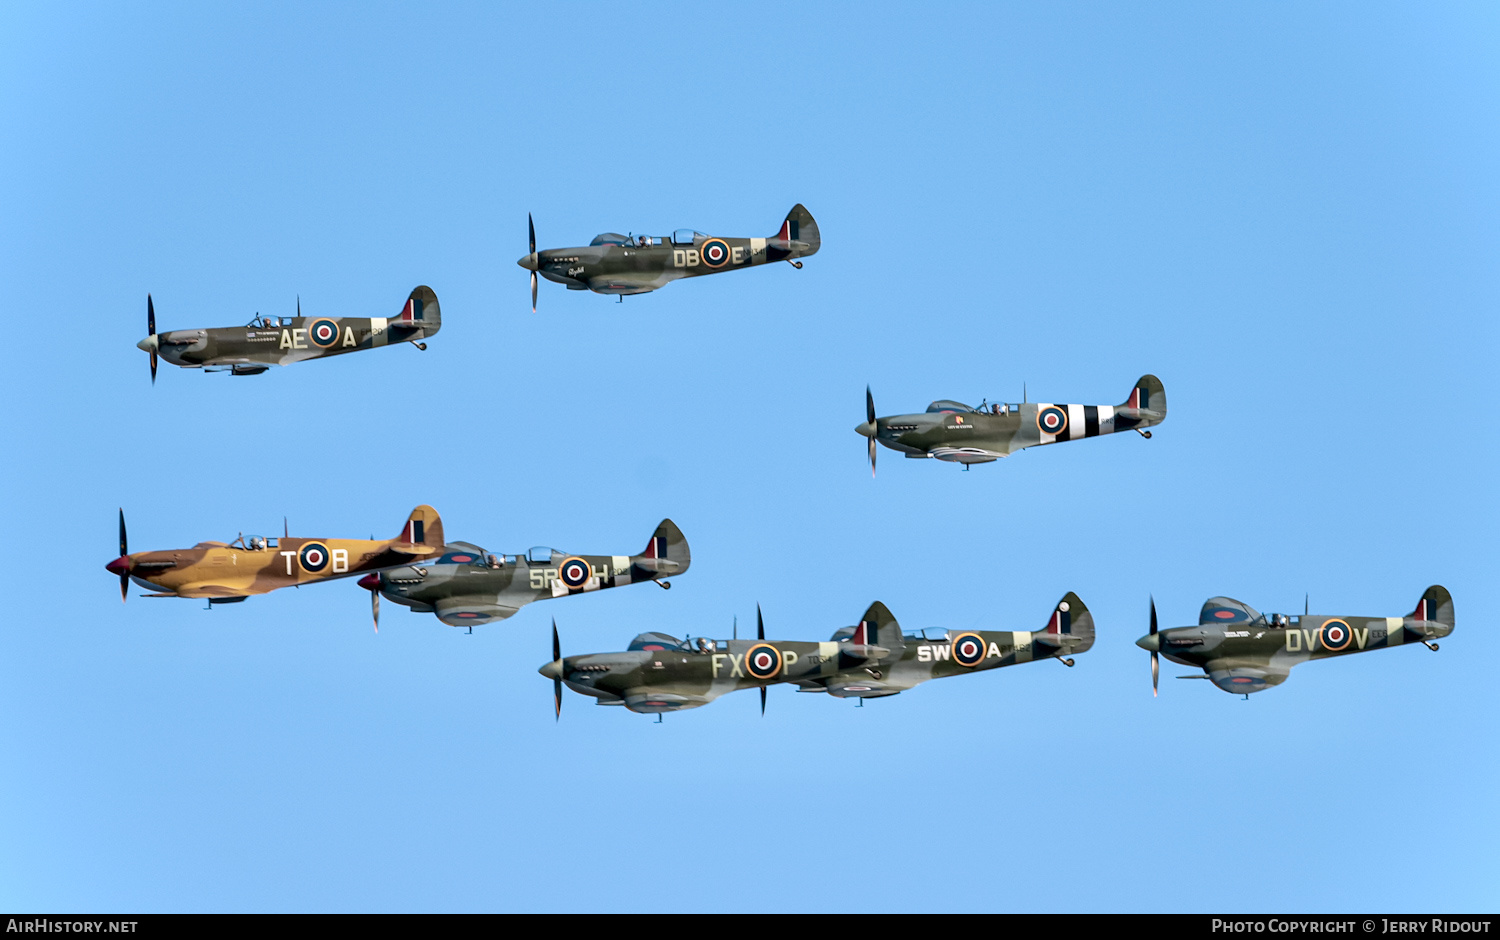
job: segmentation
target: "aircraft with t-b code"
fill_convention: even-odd
[[[614,295],[638,294],[656,290],[675,280],[747,268],[783,260],[800,269],[803,265],[798,259],[816,254],[821,244],[816,221],[800,203],[788,213],[776,235],[766,238],[719,237],[688,229],[678,229],[671,237],[602,233],[584,247],[537,250],[534,224],[528,214],[529,252],[516,263],[530,272],[533,313],[537,306],[538,275],[573,290],[585,290]]]
[[[1025,448],[1133,430],[1150,439],[1150,429],[1166,418],[1167,406],[1163,385],[1154,375],[1141,376],[1124,402],[1118,405],[1090,405],[1023,402],[972,407],[953,400],[932,401],[924,413],[877,417],[872,394],[867,386],[867,420],[854,429],[868,440],[868,458],[873,477],[875,471],[877,442],[910,458],[931,458],[963,464],[966,471],[971,464],[991,462]]]
[[[238,376],[263,373],[274,365],[284,365],[406,342],[425,350],[425,340],[436,334],[442,325],[437,295],[425,285],[414,288],[400,312],[393,318],[302,317],[299,299],[296,317],[254,317],[246,326],[157,331],[153,300],[148,293],[148,336],[136,345],[150,355],[151,378],[154,385],[159,357],[184,368],[202,368],[205,372],[226,371]]]
[[[668,518],[657,526],[641,554],[620,556],[574,555],[546,547],[533,548],[525,555],[492,554],[477,545],[459,541],[444,546],[441,556],[419,565],[406,565],[369,575],[357,582],[372,593],[372,615],[378,632],[381,596],[419,612],[433,613],[445,624],[463,627],[506,619],[531,602],[643,582],[653,582],[664,588],[671,587],[666,578],[684,573],[692,563],[688,543],[679,528]]]
[[[1436,639],[1450,635],[1455,625],[1452,597],[1444,587],[1434,584],[1423,593],[1414,611],[1404,617],[1312,616],[1305,611],[1303,615],[1263,614],[1235,599],[1221,596],[1208,599],[1201,608],[1198,626],[1158,629],[1156,607],[1151,599],[1149,632],[1135,643],[1151,653],[1153,696],[1158,691],[1159,655],[1179,664],[1203,669],[1204,675],[1178,676],[1183,679],[1208,679],[1225,692],[1248,695],[1283,683],[1293,666],[1310,661],[1419,642],[1433,651],[1440,649]]]
[[[291,537],[284,532],[283,537],[239,536],[232,542],[203,541],[189,548],[129,553],[123,509],[119,517],[119,556],[104,567],[119,578],[123,602],[131,581],[154,592],[142,596],[206,598],[210,605],[236,602],[283,587],[303,585],[404,564],[442,552],[443,526],[437,511],[425,504],[412,510],[399,535],[389,540],[330,539]]]

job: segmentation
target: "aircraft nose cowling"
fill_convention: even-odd
[[[1140,638],[1136,641],[1136,645],[1146,650],[1154,652],[1159,651],[1160,645],[1160,638],[1159,634],[1148,634]]]
[[[563,666],[561,660],[555,660],[545,664],[539,668],[538,672],[545,677],[556,680],[563,678]]]
[[[379,573],[372,573],[360,578],[357,582],[358,586],[370,591],[378,591],[381,587],[381,581]]]
[[[129,572],[131,567],[131,561],[129,556],[123,555],[106,564],[105,569],[115,575],[125,574]]]
[[[153,334],[137,342],[137,347],[143,351],[150,353],[159,351],[159,342],[157,334]]]
[[[859,434],[866,437],[874,437],[877,430],[875,424],[867,421],[860,424],[855,427],[855,431]]]
[[[537,256],[533,253],[522,257],[517,262],[518,265],[526,269],[534,271],[539,267]]]

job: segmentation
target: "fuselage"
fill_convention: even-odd
[[[663,237],[603,235],[589,246],[543,250],[519,259],[520,267],[533,268],[540,276],[573,289],[586,289],[605,294],[637,294],[659,289],[674,280],[746,268],[812,254],[805,244],[775,239],[720,237],[694,233],[693,239],[680,241]]]

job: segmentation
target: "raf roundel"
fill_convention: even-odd
[[[961,633],[952,640],[952,656],[954,661],[963,666],[972,668],[980,664],[985,658],[986,646],[982,637],[974,633]]]
[[[317,573],[327,567],[330,555],[326,546],[318,542],[309,542],[300,549],[298,557],[301,566],[306,572]]]
[[[722,239],[713,238],[705,241],[700,251],[700,255],[705,265],[711,268],[720,268],[729,261],[731,255],[729,247]]]
[[[313,343],[320,348],[328,348],[332,346],[338,341],[339,335],[338,325],[332,319],[322,318],[313,321],[308,328],[308,336]]]
[[[763,643],[754,646],[745,654],[744,663],[746,673],[753,678],[759,680],[765,680],[773,678],[782,670],[782,655],[776,647]]]
[[[568,588],[579,588],[584,586],[593,574],[591,568],[586,560],[578,557],[571,557],[564,560],[559,566],[559,577]]]
[[[1040,410],[1037,415],[1037,424],[1040,431],[1045,434],[1060,435],[1066,431],[1068,424],[1067,412],[1055,406],[1049,406]]]
[[[1341,651],[1347,647],[1352,636],[1352,632],[1348,624],[1342,620],[1332,619],[1324,623],[1320,628],[1320,636],[1323,647],[1327,650],[1333,652]]]

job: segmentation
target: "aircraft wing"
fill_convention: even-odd
[[[519,608],[495,604],[490,599],[472,598],[449,598],[436,601],[434,613],[443,623],[454,626],[468,626],[499,621],[514,615]]]
[[[833,677],[824,683],[824,688],[829,694],[843,698],[851,697],[866,698],[883,697],[898,694],[910,686],[896,684],[862,675],[842,675]]]
[[[716,697],[711,695],[690,695],[667,691],[642,688],[627,690],[624,696],[624,705],[632,711],[649,714],[681,710],[706,705]]]
[[[178,588],[174,596],[194,598],[215,598],[243,597],[267,593],[271,588],[258,588],[253,585],[249,585],[237,587],[199,583]]]
[[[931,449],[927,452],[930,457],[942,460],[967,464],[990,462],[1006,457],[1006,453],[975,447],[959,447],[939,446]]]
[[[1290,666],[1268,663],[1247,662],[1243,660],[1216,660],[1208,662],[1203,668],[1211,681],[1226,692],[1241,694],[1264,690],[1269,687],[1281,684],[1289,676]]]

